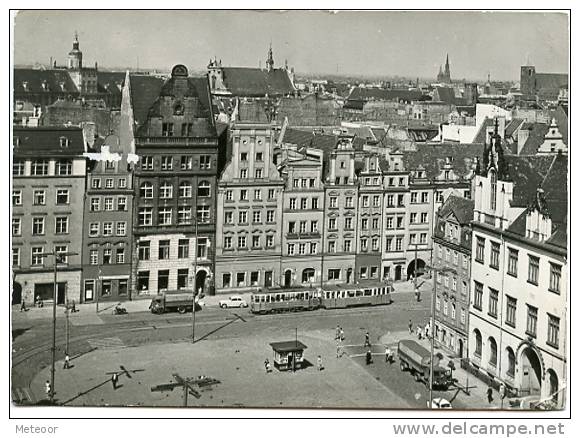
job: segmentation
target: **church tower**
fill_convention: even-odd
[[[272,71],[274,68],[274,64],[272,47],[270,43],[270,45],[266,62],[266,68],[268,72]]]
[[[448,82],[451,82],[450,73],[449,58],[448,54],[447,54],[445,66],[444,75]]]
[[[77,70],[82,68],[82,51],[80,51],[79,46],[78,36],[77,32],[75,32],[72,50],[68,54],[68,69]]]

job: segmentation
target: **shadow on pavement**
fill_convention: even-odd
[[[211,331],[202,336],[202,337],[198,338],[193,342],[194,344],[204,340],[210,336],[211,335],[228,326],[235,322],[239,319],[243,321],[243,319],[239,316],[234,314],[235,318],[231,320]]]
[[[22,335],[32,328],[33,327],[26,327],[28,328],[24,328],[14,329],[12,331],[12,338],[13,340]]]
[[[85,391],[79,393],[75,396],[61,403],[63,406],[79,398],[106,384],[110,383],[111,381],[110,379],[106,379],[106,380],[90,388]],[[119,385],[117,388],[121,387],[123,385]]]

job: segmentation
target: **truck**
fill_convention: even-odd
[[[192,291],[186,292],[170,293],[166,292],[156,295],[152,300],[149,308],[152,314],[160,314],[172,311],[177,311],[180,315],[192,310],[194,296]],[[198,303],[197,297],[196,299],[196,311],[201,309],[201,307]]]
[[[398,344],[398,355],[400,363],[400,367],[401,371],[409,371],[414,377],[417,382],[424,382],[427,387],[429,387],[431,356],[430,352],[425,348],[413,340],[401,340]],[[441,388],[446,390],[452,382],[451,377],[451,371],[439,365],[439,360],[435,355],[433,363],[433,387]]]

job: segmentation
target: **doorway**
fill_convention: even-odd
[[[285,287],[289,287],[291,286],[292,278],[292,271],[290,270],[286,270],[284,276],[284,285]]]
[[[402,267],[401,265],[397,265],[395,268],[395,281],[400,281],[402,277]]]
[[[13,282],[12,299],[12,305],[21,304],[22,298],[22,288],[19,282]]]
[[[195,292],[198,293],[205,293],[206,285],[207,273],[205,270],[201,270],[196,274],[195,285]]]
[[[520,360],[521,372],[521,378],[520,389],[521,395],[539,395],[541,390],[541,364],[537,354],[531,347],[527,347],[522,351]]]

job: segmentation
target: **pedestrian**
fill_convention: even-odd
[[[423,336],[423,331],[421,327],[419,325],[417,330],[418,334],[418,339],[421,340],[422,340]]]
[[[345,340],[344,329],[343,331],[342,327],[340,327],[340,340],[341,342]]]
[[[27,311],[26,304],[23,298],[21,302],[20,312]]]
[[[488,403],[490,403],[491,404],[493,400],[493,390],[491,386],[489,386],[486,393],[487,395]]]
[[[368,330],[365,334],[365,340],[364,347],[370,347],[371,345],[370,340],[370,336]]]
[[[70,358],[68,354],[69,353],[65,353],[65,357],[64,362],[63,369],[69,369],[70,367]]]
[[[271,368],[269,360],[266,357],[265,363],[264,361],[265,371],[266,373],[270,373],[272,371]]]
[[[390,364],[393,362],[393,358],[391,349],[387,346],[385,350],[385,362]]]
[[[72,313],[76,313],[77,311],[76,307],[75,300],[72,300],[72,304],[71,309]]]
[[[413,324],[411,319],[410,319],[408,324],[409,334],[413,334]]]
[[[339,325],[337,325],[335,335],[335,340],[341,339],[340,338],[340,332],[341,330]]]
[[[372,354],[370,348],[366,353],[366,365],[370,365],[372,362]]]
[[[118,379],[118,375],[116,372],[112,374],[111,380],[113,388],[115,391],[117,388]]]
[[[322,363],[322,359],[320,355],[318,355],[317,360],[318,371],[322,371],[324,368]]]
[[[48,399],[49,398],[50,400],[51,396],[52,390],[50,381],[47,380],[45,383],[45,391]]]
[[[425,331],[425,336],[428,340],[429,339],[430,333],[430,328],[429,324],[426,324],[425,326],[424,333]]]

